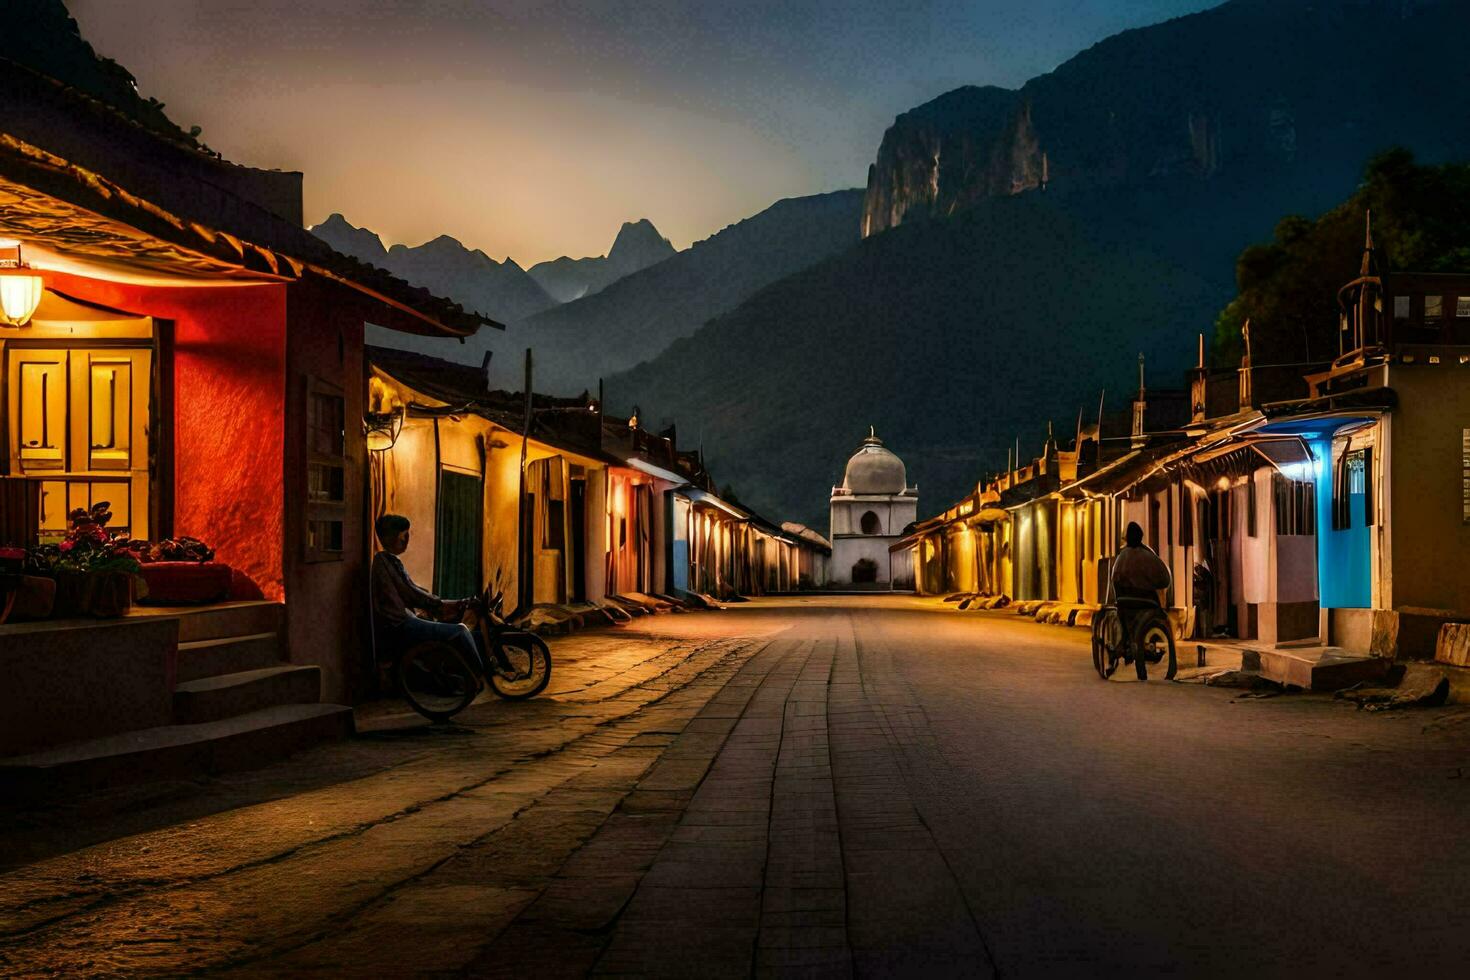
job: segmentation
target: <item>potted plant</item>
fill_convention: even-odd
[[[119,617],[128,611],[141,585],[138,577],[140,556],[147,545],[107,531],[106,524],[112,517],[108,502],[97,502],[89,509],[77,508],[68,514],[71,526],[65,538],[58,543],[45,545],[35,551],[34,558],[37,570],[56,580],[55,616]]]

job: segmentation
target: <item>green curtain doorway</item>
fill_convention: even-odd
[[[483,525],[483,492],[481,478],[445,469],[440,472],[439,504],[436,529],[435,592],[446,599],[457,599],[477,594],[485,585],[482,577],[481,560]]]

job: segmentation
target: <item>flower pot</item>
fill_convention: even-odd
[[[119,571],[92,571],[86,572],[59,570],[55,573],[56,585],[54,615],[59,618],[91,617],[96,618],[115,618],[124,615],[132,606],[134,591],[134,577],[131,573]]]

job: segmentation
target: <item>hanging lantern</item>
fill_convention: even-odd
[[[44,279],[33,270],[22,260],[20,242],[12,240],[0,240],[0,326],[11,327],[21,327],[26,325],[34,314],[41,300],[44,284]]]
[[[380,452],[392,449],[401,431],[405,413],[401,406],[386,413],[367,412],[364,417],[364,432],[366,447],[369,451]]]

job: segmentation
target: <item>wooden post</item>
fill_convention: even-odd
[[[534,518],[526,490],[528,446],[533,414],[533,398],[532,391],[533,363],[532,348],[526,348],[525,355],[523,434],[519,468],[518,523],[518,552],[517,611],[528,611],[534,595],[532,578],[534,567],[534,560],[531,550],[533,538],[529,524]]]

